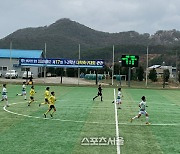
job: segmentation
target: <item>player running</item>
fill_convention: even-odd
[[[123,97],[121,92],[121,88],[118,88],[118,93],[117,97],[116,102],[118,105],[118,109],[121,109],[120,104],[122,104],[122,102],[121,98]],[[114,103],[114,102],[115,101],[111,102]]]
[[[50,88],[51,87],[46,87],[45,94],[44,92],[45,97],[45,101],[44,102],[39,104],[39,108],[41,105],[48,104],[49,104],[49,100],[48,100],[50,97],[50,90],[49,92]]]
[[[146,100],[145,96],[142,96],[141,100],[142,98],[142,100],[139,104],[139,106],[140,110],[138,115],[132,118],[131,119],[131,123],[134,119],[139,118],[140,118],[143,113],[146,117],[146,124],[151,124],[147,121],[149,121],[149,116],[147,112],[146,111],[146,107],[148,107],[146,104]]]
[[[24,96],[24,100],[26,100],[26,82],[23,82],[22,89],[22,93],[20,94],[17,93],[16,96]]]
[[[51,92],[51,95],[49,99],[49,108],[45,114],[44,112],[44,116],[46,119],[46,115],[53,109],[53,112],[51,113],[50,114],[51,117],[53,117],[53,113],[56,112],[55,103],[56,99],[55,96],[55,92]]]
[[[30,100],[28,104],[29,107],[31,103],[34,102],[34,94],[36,93],[34,89],[34,86],[31,86],[30,95]]]
[[[97,97],[96,95],[93,99],[94,102],[95,98],[97,98],[99,96],[101,96],[101,101],[103,101],[102,98],[102,92],[101,83],[98,88],[98,90]]]
[[[9,107],[8,99],[7,95],[7,91],[6,84],[3,84],[2,95],[2,100],[0,101],[4,101],[5,100],[6,101],[6,105],[4,106]]]

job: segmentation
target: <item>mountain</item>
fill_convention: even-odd
[[[151,46],[151,51],[154,53],[159,53],[168,51],[176,46],[180,43],[180,32],[175,30],[167,31],[158,31],[153,35],[147,34],[149,33],[140,34],[134,31],[123,32],[115,33],[109,33],[97,31],[71,20],[66,18],[59,20],[52,24],[48,26],[41,27],[35,28],[26,28],[18,30],[4,38],[0,40],[0,48],[8,48],[11,40],[13,44],[13,49],[44,49],[44,44],[47,43],[47,57],[56,58],[56,57],[63,58],[78,58],[79,43],[81,46],[81,58],[90,59],[103,59],[108,60],[112,54],[112,45],[115,45],[115,55],[119,56],[124,53],[137,54],[142,54],[146,53],[146,47],[147,45]]]

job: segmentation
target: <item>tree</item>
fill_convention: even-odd
[[[170,75],[170,73],[168,69],[165,69],[163,72],[163,78],[164,82],[168,82]]]
[[[151,71],[150,69],[149,78],[151,81],[156,82],[157,80],[157,73],[155,69],[154,67]]]
[[[140,66],[137,70],[137,77],[139,81],[143,81],[144,75],[144,70],[142,66]]]
[[[180,83],[180,72],[178,72],[178,80]]]
[[[166,70],[163,70],[163,88],[165,88],[165,82],[168,82],[170,74],[169,70],[168,69],[164,69]]]
[[[78,76],[77,72],[78,72],[76,68],[67,68],[67,76],[70,77],[77,77]]]
[[[129,68],[127,67],[123,67],[121,73],[121,75],[126,75],[126,76],[128,80],[129,72]],[[131,68],[131,80],[134,75],[133,71],[132,70]]]
[[[119,74],[121,67],[120,69],[120,64],[119,63],[115,63],[114,66],[114,74]]]

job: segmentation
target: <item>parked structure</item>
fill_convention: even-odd
[[[148,75],[151,69],[152,71],[153,67],[155,69],[157,73],[157,77],[162,77],[163,75],[163,71],[167,69],[168,69],[170,74],[170,78],[175,78],[176,76],[176,67],[170,66],[164,66],[158,65],[155,65],[148,67]]]
[[[43,51],[41,50],[26,50],[8,49],[0,49],[0,71],[2,74],[2,76],[4,76],[7,70],[16,70],[18,74],[19,77],[23,77],[22,76],[25,70],[26,72],[27,70],[32,72],[34,77],[38,77],[38,74],[41,70],[41,68],[35,67],[30,67],[32,66],[26,67],[20,67],[19,64],[19,58],[41,58],[42,56]]]

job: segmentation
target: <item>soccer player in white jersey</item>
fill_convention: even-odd
[[[142,100],[139,104],[139,106],[140,110],[138,115],[132,118],[131,119],[131,123],[134,119],[139,118],[140,118],[142,114],[146,116],[146,124],[150,124],[149,121],[149,116],[147,112],[146,111],[146,107],[148,107],[146,104],[146,100],[145,96],[142,96],[141,100],[142,98]]]
[[[118,88],[118,93],[117,97],[116,102],[118,105],[118,109],[121,109],[120,104],[122,104],[122,100],[121,99],[122,97],[121,88]],[[111,102],[114,103],[114,102],[115,101]]]
[[[26,100],[26,82],[23,82],[22,89],[22,93],[20,94],[17,93],[16,96],[24,96],[24,100]]]
[[[7,97],[7,93],[6,84],[3,84],[2,95],[2,100],[0,101],[4,101],[5,99],[6,103],[6,107],[9,107],[8,98]]]

